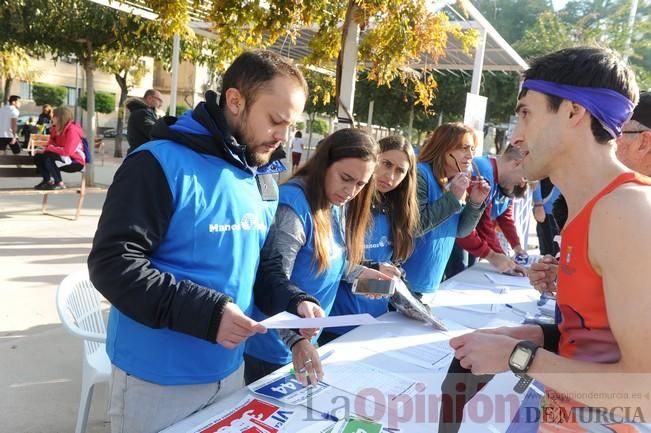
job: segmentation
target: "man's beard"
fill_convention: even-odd
[[[264,154],[257,153],[252,150],[253,143],[245,135],[243,131],[247,128],[246,116],[245,116],[238,127],[233,129],[232,133],[234,138],[236,139],[239,145],[244,147],[244,155],[247,164],[252,167],[259,167],[268,163],[272,153]]]

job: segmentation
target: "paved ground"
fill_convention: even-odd
[[[0,282],[0,432],[31,433],[69,433],[74,431],[80,392],[82,341],[67,334],[60,324],[54,302],[57,285],[67,274],[84,268],[105,194],[88,194],[80,219],[76,221],[40,214],[40,196],[0,196],[0,263],[2,275]],[[109,433],[105,412],[106,386],[99,386],[96,390],[89,418],[89,433]],[[73,214],[77,198],[72,195],[55,195],[50,198],[50,211],[54,214],[68,217]],[[98,183],[109,184],[121,160],[106,156],[102,167],[100,158],[96,158],[95,178]],[[37,181],[30,179],[15,184],[33,185]],[[79,177],[73,175],[63,180],[71,184]],[[14,181],[2,179],[4,185],[14,185]],[[112,144],[109,140],[106,151],[112,153]]]

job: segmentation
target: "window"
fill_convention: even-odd
[[[71,106],[75,106],[77,103],[77,90],[78,89],[74,88],[67,87],[68,92],[67,99],[67,105]]]
[[[21,81],[20,83],[19,94],[20,98],[24,100],[31,100],[33,99],[32,90],[32,84],[29,82]]]

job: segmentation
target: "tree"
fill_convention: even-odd
[[[36,72],[31,69],[31,64],[29,57],[24,49],[12,43],[0,43],[0,78],[4,79],[3,93],[2,101],[6,104],[10,95],[12,84],[15,79],[30,81],[36,77]]]
[[[227,62],[247,48],[269,46],[282,37],[294,39],[302,28],[316,28],[315,34],[310,42],[311,54],[304,60],[305,64],[330,67],[337,65],[336,96],[340,87],[341,63],[340,53],[343,49],[348,22],[356,22],[364,31],[364,37],[360,44],[359,51],[361,63],[368,65],[367,76],[380,84],[390,83],[399,76],[404,82],[415,77],[403,68],[413,62],[420,63],[422,54],[426,53],[434,62],[445,53],[448,37],[455,37],[467,51],[476,43],[477,33],[474,29],[464,30],[451,22],[445,12],[429,12],[427,0],[314,0],[309,2],[280,0],[269,0],[265,2],[243,2],[235,0],[214,1],[206,16],[221,37],[215,43],[214,62]],[[168,31],[184,33],[186,24],[189,19],[187,2],[180,0],[169,2],[158,0],[145,0],[144,3],[160,15],[169,25]],[[425,105],[430,104],[436,84],[431,74],[425,74],[415,86],[418,103]],[[342,21],[344,32],[340,31]]]
[[[102,91],[95,91],[95,110],[97,117],[100,113],[105,114],[109,114],[115,111],[116,99],[115,94],[113,93]],[[88,100],[87,95],[83,95],[80,100],[80,106],[85,110],[87,110]]]
[[[126,47],[120,50],[113,50],[100,53],[97,60],[97,64],[100,69],[112,74],[120,88],[120,94],[118,104],[117,127],[116,126],[117,133],[115,139],[114,157],[121,158],[123,155],[122,143],[124,124],[124,112],[129,90],[141,81],[147,71],[146,67],[140,56],[138,50]]]
[[[75,55],[85,72],[87,85],[86,92],[89,96],[87,113],[86,136],[89,142],[94,142],[96,130],[95,120],[94,73],[96,69],[98,53],[127,46],[139,42],[136,37],[145,25],[144,19],[130,14],[121,13],[114,9],[85,0],[0,0],[0,26],[3,30],[0,42],[12,42],[25,48],[31,53],[42,56],[49,53],[56,59],[62,56]],[[92,163],[88,168],[89,184],[93,183]]]
[[[43,83],[33,83],[32,93],[35,104],[41,106],[47,104],[55,107],[63,105],[66,100],[67,94],[67,90],[65,87]]]
[[[495,28],[500,34],[509,44],[513,44],[520,40],[526,31],[533,27],[541,13],[554,11],[550,0],[478,0],[473,3],[482,14]]]

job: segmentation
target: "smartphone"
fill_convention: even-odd
[[[395,289],[396,281],[393,279],[389,280],[369,279],[356,279],[353,284],[352,288],[352,292],[356,294],[369,294],[391,296],[395,293]]]

